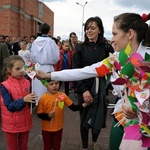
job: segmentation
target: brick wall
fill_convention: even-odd
[[[29,40],[30,35],[34,34],[37,35],[38,29],[38,23],[39,25],[42,24],[44,22],[48,23],[51,27],[51,34],[53,37],[54,30],[53,32],[54,26],[54,15],[53,11],[48,8],[44,3],[40,2],[37,0],[0,0],[0,34],[7,35],[8,35],[11,37],[23,37],[25,34],[28,38]]]

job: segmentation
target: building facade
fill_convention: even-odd
[[[37,35],[40,29],[40,25],[45,22],[50,25],[51,29],[51,34],[53,37],[54,30],[53,32],[54,26],[54,12],[47,7],[44,3],[38,0],[0,0],[0,35],[8,35],[11,37],[21,37],[26,36],[29,38],[32,34]]]

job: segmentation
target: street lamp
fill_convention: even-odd
[[[81,3],[76,2],[76,4],[82,6],[83,10],[82,17],[82,26],[81,39],[82,42],[83,38],[83,34],[84,22],[84,10],[85,6],[88,2],[87,1],[83,4],[85,5],[79,4]]]

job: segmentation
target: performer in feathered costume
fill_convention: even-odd
[[[150,28],[146,22],[146,21],[150,20],[150,15],[143,14],[141,17],[139,14],[131,13],[124,13],[115,17],[112,29],[113,36],[111,41],[116,52],[112,54],[106,59],[101,62],[79,69],[66,70],[57,72],[53,72],[50,74],[46,74],[42,71],[38,71],[37,77],[44,78],[50,78],[53,80],[65,81],[72,80],[80,80],[88,78],[97,76],[101,77],[107,74],[110,74],[112,83],[114,87],[115,92],[120,98],[114,110],[115,119],[111,130],[110,141],[110,150],[118,150],[122,139],[129,141],[125,146],[125,148],[119,148],[122,150],[130,149],[130,145],[132,149],[140,150],[147,149],[150,145],[150,139],[149,120],[150,122],[149,113],[150,82],[150,49],[147,47],[150,47]],[[138,145],[138,148],[134,147]]]

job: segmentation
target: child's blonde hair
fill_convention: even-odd
[[[68,43],[70,46],[69,40],[63,40],[62,42],[62,46],[66,43]]]
[[[23,44],[26,46],[28,44],[24,41],[21,41],[20,44],[22,43]]]
[[[18,61],[22,61],[24,64],[24,60],[22,59],[23,58],[17,55],[12,55],[10,56],[4,60],[3,68],[2,73],[5,80],[7,79],[9,74],[8,69],[12,69],[15,62]]]

